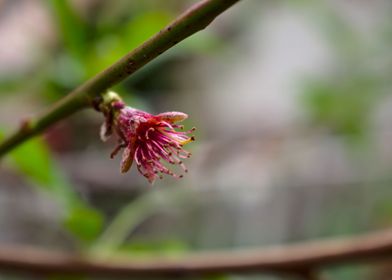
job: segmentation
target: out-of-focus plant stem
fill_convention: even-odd
[[[194,200],[195,196],[189,189],[167,188],[169,189],[161,189],[158,191],[148,192],[122,209],[120,213],[114,218],[101,235],[95,242],[91,248],[90,253],[95,256],[99,255],[101,257],[113,254],[113,252],[119,248],[119,246],[125,242],[128,236],[138,225],[158,211],[168,205],[176,205],[180,204],[189,206]]]
[[[17,131],[4,140],[0,145],[0,157],[28,139],[40,133],[55,123],[82,109],[92,106],[95,102],[99,102],[101,95],[109,88],[125,79],[149,62],[184,39],[205,28],[220,14],[240,0],[204,0],[191,7],[171,23],[152,37],[109,67],[84,83],[54,105],[48,111],[37,117],[25,120]]]

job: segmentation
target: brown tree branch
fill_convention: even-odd
[[[225,273],[253,273],[257,272],[280,273],[291,273],[295,275],[308,271],[315,271],[326,266],[341,264],[370,261],[377,261],[392,259],[392,229],[361,236],[331,240],[324,240],[264,249],[193,254],[174,258],[150,258],[146,259],[122,258],[100,259],[96,257],[89,257],[75,256],[29,248],[19,247],[0,248],[0,270],[46,274],[54,273],[98,275],[151,277],[156,276],[182,276],[207,275]]]

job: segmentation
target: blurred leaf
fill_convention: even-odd
[[[317,123],[329,127],[333,132],[353,136],[360,136],[364,133],[368,123],[369,114],[377,97],[377,89],[374,85],[371,79],[364,77],[351,77],[349,76],[338,79],[333,79],[334,82],[316,81],[309,84],[305,90],[303,98],[304,103],[312,118]]]
[[[34,180],[37,183],[47,188],[52,188],[55,181],[55,177],[54,166],[52,161],[50,157],[50,154],[44,142],[39,138],[35,138],[30,140],[16,148],[11,154],[14,161],[19,170],[27,176]]]
[[[90,76],[107,67],[143,42],[151,36],[156,33],[166,25],[172,17],[168,12],[162,11],[156,11],[138,15],[132,19],[126,24],[116,30],[116,33],[105,36],[96,44],[95,51],[92,51],[88,59],[88,75]]]
[[[59,29],[60,39],[64,45],[64,51],[56,57],[51,65],[53,69],[50,71],[51,77],[48,87],[51,86],[50,81],[52,84],[56,91],[62,92],[76,86],[86,79],[86,71],[85,67],[86,53],[89,48],[89,42],[92,42],[87,37],[88,27],[79,17],[71,5],[69,0],[60,1],[56,0],[52,0],[49,2]],[[50,87],[48,91],[50,93]]]
[[[331,46],[336,50],[340,60],[345,60],[346,63],[351,60],[362,59],[363,51],[366,42],[361,37],[357,30],[343,13],[338,9],[336,5],[331,5],[331,3],[327,1],[314,1],[302,0],[302,4],[301,8],[306,8],[312,12],[310,14],[314,16],[313,19],[317,23],[316,27],[318,26],[329,41]],[[300,2],[296,1],[292,1],[295,2]]]
[[[193,197],[191,192],[189,190],[172,188],[167,188],[147,193],[136,200],[131,202],[120,211],[97,240],[91,248],[92,253],[101,255],[110,254],[115,251],[123,245],[132,231],[144,221],[163,208],[183,203],[188,206],[191,205]]]
[[[44,140],[40,137],[36,137],[24,143],[11,152],[10,154],[14,164],[21,173],[25,175],[28,180],[34,185],[51,193],[63,207],[72,208],[74,203],[78,200],[78,197],[59,170],[52,158],[49,150]]]
[[[36,137],[22,144],[10,153],[12,159],[15,166],[31,183],[40,188],[50,192],[57,200],[60,203],[67,208],[72,208],[74,203],[79,199],[57,167],[51,156],[50,152],[44,140],[40,137]]]
[[[116,34],[104,36],[101,40],[96,43],[94,47],[91,51],[87,56],[86,64],[87,63],[86,71],[88,71],[87,75],[92,76],[103,69],[104,69],[116,61],[121,57],[127,53],[131,49],[127,49],[122,40],[120,36]]]
[[[86,70],[84,64],[80,60],[76,59],[72,56],[65,52],[57,56],[52,65],[53,70],[50,73],[52,85],[57,92],[57,95],[65,89],[70,90],[83,82],[86,78]]]
[[[12,78],[5,77],[1,77],[0,84],[0,95],[4,95],[17,92],[18,91],[25,88],[25,84],[20,82],[22,81],[20,80],[24,77],[21,75],[16,76],[15,73]]]
[[[26,142],[18,147],[10,153],[11,158],[15,167],[34,185],[49,192],[54,198],[63,207],[65,218],[64,224],[69,231],[74,234],[74,236],[83,241],[90,241],[94,239],[102,229],[103,217],[98,211],[90,207],[81,200],[56,165],[52,158],[49,150],[42,138],[37,137]]]
[[[385,183],[377,184],[372,183],[372,187],[378,191],[373,193],[374,199],[374,206],[372,209],[372,216],[376,217],[372,221],[375,227],[380,227],[391,226],[392,222],[392,192],[391,185],[392,181],[390,177],[385,180]]]
[[[87,49],[87,45],[86,34],[87,30],[86,26],[75,12],[71,6],[69,0],[50,0],[50,4],[54,13],[55,19],[57,22],[62,39],[65,46],[75,57],[82,58],[85,53]]]
[[[340,279],[344,280],[359,279],[371,279],[371,275],[370,273],[371,271],[369,265],[363,266],[347,265],[349,266],[344,266],[335,268],[331,268],[326,271],[325,276],[328,279]]]
[[[212,32],[209,32],[209,30],[205,30],[205,31],[197,33],[183,41],[178,47],[179,51],[188,52],[199,53],[204,55],[209,53],[213,51],[219,51],[224,47],[223,42],[218,36]]]
[[[166,11],[154,11],[140,14],[136,16],[131,20],[127,24],[123,32],[124,37],[127,48],[132,49],[136,47],[143,42],[163,28],[170,20],[172,17],[172,15]]]
[[[101,231],[103,224],[103,218],[101,214],[95,210],[87,207],[83,205],[79,205],[72,208],[65,220],[64,224],[68,230],[78,237],[83,241],[91,241],[95,239]]]

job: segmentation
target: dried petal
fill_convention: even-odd
[[[134,145],[128,145],[124,150],[123,155],[122,153],[121,169],[121,173],[124,173],[128,171],[132,165],[134,157],[135,149],[134,150]]]
[[[100,133],[100,137],[103,142],[105,142],[111,137],[112,133],[112,128],[111,124],[109,124],[106,120],[101,126]]]

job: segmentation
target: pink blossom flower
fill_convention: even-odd
[[[183,171],[188,172],[182,160],[191,156],[191,153],[183,149],[183,145],[195,140],[193,136],[188,135],[196,129],[194,128],[187,131],[182,131],[184,126],[175,123],[185,120],[189,115],[179,112],[169,112],[153,115],[146,112],[125,106],[121,101],[112,103],[113,111],[110,116],[106,115],[106,121],[101,132],[101,136],[104,141],[114,130],[119,137],[120,143],[114,150],[111,155],[112,158],[124,147],[121,164],[121,172],[127,172],[135,161],[138,171],[152,183],[158,178],[162,178],[164,173],[181,179],[184,175],[178,175],[173,172],[167,167],[169,164],[180,166]]]

